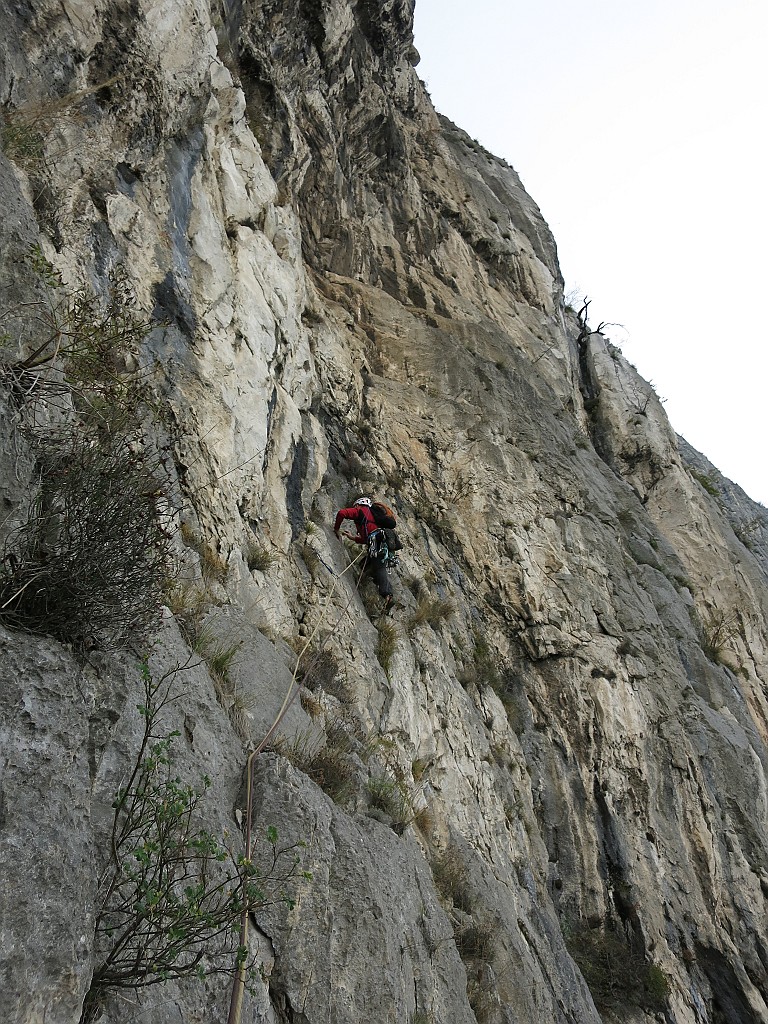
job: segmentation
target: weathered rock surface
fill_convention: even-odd
[[[280,903],[256,913],[251,930],[264,973],[243,1005],[243,1022],[449,1022],[755,1024],[768,1020],[768,523],[765,512],[674,433],[654,393],[614,347],[565,307],[554,239],[515,172],[434,111],[414,68],[410,0],[273,3],[195,0],[16,2],[0,1],[0,97],[5,123],[0,164],[0,305],[7,363],[31,351],[42,287],[22,255],[37,243],[68,285],[105,290],[111,267],[124,265],[142,315],[156,323],[140,357],[152,370],[160,437],[173,450],[166,496],[178,521],[179,573],[151,651],[78,653],[48,639],[2,630],[2,1018],[14,1024],[77,1024],[98,960],[93,941],[99,879],[109,859],[110,805],[139,743],[140,657],[158,672],[185,665],[167,727],[178,729],[179,774],[214,780],[204,802],[207,826],[240,849],[246,759],[294,694],[276,742],[255,760],[256,830],[307,843],[290,910]],[[383,621],[331,527],[335,509],[372,490],[394,505],[404,541],[394,617]],[[112,994],[103,1006],[103,1021],[226,1021],[230,980],[216,976]],[[3,536],[22,518],[33,490],[34,460],[7,388],[0,405]],[[192,607],[204,611],[202,639],[188,628]],[[6,132],[22,124],[24,148]]]

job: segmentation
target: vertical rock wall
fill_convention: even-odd
[[[270,749],[255,759],[256,826],[308,844],[290,905],[256,913],[251,935],[264,971],[243,1005],[243,1022],[574,1022],[666,1020],[677,1024],[757,1023],[768,1018],[767,851],[766,514],[674,434],[652,389],[603,337],[564,305],[554,240],[516,173],[435,112],[415,70],[409,1],[270,2],[0,2],[2,304],[7,365],[30,352],[43,288],[22,257],[36,243],[66,283],[104,293],[111,268],[124,267],[143,316],[154,323],[139,358],[150,370],[157,416],[150,431],[170,451],[164,495],[177,523],[175,586],[150,650],[73,652],[55,641],[3,631],[2,912],[3,1020],[76,1024],[96,968],[93,929],[109,854],[110,804],[139,743],[140,657],[156,672],[187,665],[168,726],[177,728],[180,772],[213,778],[204,802],[207,826],[241,843],[245,759],[269,729],[291,684],[296,650],[305,649],[301,690]],[[399,608],[387,619],[330,530],[334,511],[365,491],[380,494],[395,508],[405,546],[395,583]],[[230,979],[216,976],[107,994],[104,1021],[227,1020]],[[7,388],[2,395],[4,531],[21,518],[34,490],[35,462]],[[190,651],[190,593],[210,638]],[[217,676],[210,637],[238,652]],[[35,136],[24,151],[6,132],[19,124]]]

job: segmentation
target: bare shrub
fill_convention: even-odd
[[[297,677],[307,688],[313,691],[320,689],[334,696],[342,703],[348,703],[353,699],[345,679],[341,677],[341,665],[335,654],[324,646],[327,638],[317,645],[311,645],[299,665]]]
[[[669,983],[659,967],[648,962],[642,953],[631,947],[624,936],[607,928],[591,929],[585,923],[574,926],[566,926],[563,930],[568,950],[581,971],[599,1011],[625,1006],[638,1006],[650,1011],[663,1009],[669,993]]]
[[[492,963],[494,955],[494,943],[495,931],[492,927],[476,923],[472,923],[461,929],[456,936],[456,945],[462,960],[466,961],[470,960],[485,963]]]
[[[468,891],[468,872],[458,850],[454,847],[448,847],[442,854],[431,862],[432,875],[437,890],[443,898],[452,902],[454,906],[466,912],[471,911],[471,903]]]
[[[72,291],[65,289],[59,274],[45,258],[39,248],[32,248],[28,258],[31,273],[40,281],[45,297],[26,312],[25,317],[8,315],[9,327],[13,325],[16,344],[24,351],[17,360],[4,359],[0,374],[18,407],[34,413],[39,402],[67,413],[74,410],[80,423],[114,432],[127,421],[134,426],[151,405],[148,383],[149,373],[138,365],[139,346],[155,325],[135,315],[136,301],[124,269],[118,266],[111,270],[106,295],[96,295],[85,285]]]
[[[702,649],[710,660],[719,663],[726,650],[735,648],[735,642],[741,634],[739,616],[737,612],[714,609],[704,621],[699,622],[699,633]]]
[[[12,111],[7,105],[3,111],[0,129],[0,145],[8,157],[26,165],[37,163],[43,159],[47,140],[55,130],[76,122],[84,122],[85,118],[81,110],[84,99],[109,86],[117,80],[116,76],[104,81],[61,97],[47,98],[35,103],[28,103]],[[50,155],[55,159],[63,155],[62,150]]]
[[[36,444],[41,481],[24,523],[8,537],[0,577],[0,617],[8,626],[50,636],[84,646],[102,639],[114,646],[122,646],[145,637],[156,621],[164,596],[163,590],[171,556],[171,522],[159,496],[162,468],[160,460],[136,450],[128,437],[61,432],[38,438]]]
[[[67,293],[58,274],[37,249],[30,254],[31,267],[48,297],[30,308],[27,322],[17,310],[12,321],[16,336],[5,349],[23,352],[21,358],[0,365],[0,378],[19,411],[20,428],[26,435],[37,460],[38,484],[30,493],[26,518],[6,541],[0,573],[0,618],[8,625],[85,646],[103,641],[115,647],[142,640],[152,627],[161,604],[170,561],[171,516],[163,497],[169,483],[162,452],[147,443],[144,425],[153,414],[146,374],[137,367],[136,350],[152,326],[135,317],[133,299],[123,271],[115,270],[106,296],[96,296],[86,287]]]

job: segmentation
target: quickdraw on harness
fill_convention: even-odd
[[[388,571],[397,565],[398,561],[396,552],[401,549],[402,545],[394,530],[383,528],[379,528],[372,531],[367,537],[367,551],[369,559],[383,562]]]

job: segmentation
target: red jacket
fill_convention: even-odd
[[[356,525],[357,536],[353,537],[354,542],[361,544],[366,544],[369,535],[378,528],[375,522],[371,509],[366,506],[356,506],[339,510],[335,518],[334,531],[338,532],[342,520],[351,520]]]

